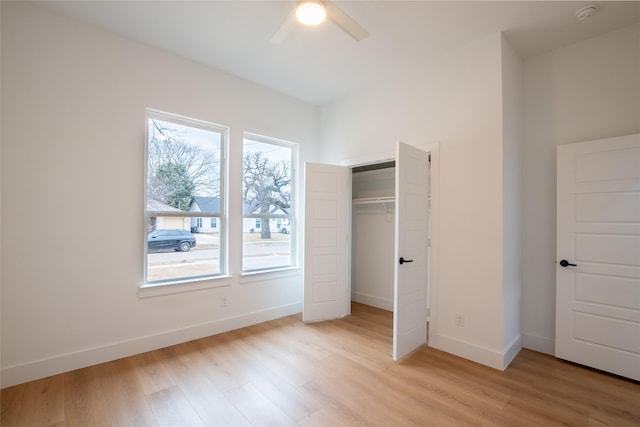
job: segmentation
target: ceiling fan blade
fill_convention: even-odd
[[[289,14],[285,20],[281,25],[278,30],[274,33],[270,40],[271,43],[278,44],[282,43],[291,31],[296,27],[297,23],[296,12],[295,14],[295,7]]]
[[[369,33],[358,23],[329,0],[322,0],[327,10],[327,17],[339,27],[357,41],[361,41],[369,36]]]

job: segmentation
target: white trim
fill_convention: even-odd
[[[251,270],[243,272],[240,277],[240,284],[250,283],[254,282],[294,277],[299,277],[302,272],[302,268],[298,266],[292,266],[288,267],[260,270]]]
[[[290,150],[290,176],[291,180],[290,187],[290,205],[288,214],[261,214],[263,213],[245,215],[242,206],[241,211],[244,231],[244,219],[288,219],[289,223],[288,228],[290,237],[290,249],[291,265],[269,267],[262,269],[244,269],[244,243],[242,244],[241,261],[241,276],[254,274],[267,273],[277,271],[294,269],[298,268],[299,252],[299,243],[301,236],[298,235],[297,226],[299,216],[298,212],[301,211],[298,199],[299,195],[297,191],[300,179],[298,175],[299,150],[299,144],[281,139],[245,131],[242,134],[242,157],[244,160],[246,140],[258,143],[284,148]],[[244,177],[244,163],[242,166],[242,173]]]
[[[506,369],[518,354],[522,348],[522,337],[519,333],[503,350],[503,357],[502,370]]]
[[[151,117],[160,120],[174,122],[184,126],[194,126],[206,129],[215,132],[223,132],[228,134],[229,130],[228,126],[223,125],[203,120],[181,115],[160,110],[152,108],[145,108],[147,119]]]
[[[291,304],[237,316],[220,319],[210,322],[172,330],[156,334],[87,349],[3,368],[0,372],[1,382],[0,387],[4,388],[41,378],[141,353],[245,327],[283,317],[296,314],[301,312],[302,306],[299,302]]]
[[[143,283],[138,286],[141,290],[140,295],[147,292],[141,289],[159,285],[177,285],[184,286],[192,282],[198,282],[211,279],[211,276],[203,277],[190,276],[164,282],[148,281],[148,265],[147,226],[149,218],[153,216],[181,217],[186,218],[200,217],[205,218],[216,218],[218,222],[219,238],[219,251],[218,268],[223,278],[228,271],[227,255],[228,251],[228,227],[229,207],[227,202],[228,192],[228,166],[227,162],[228,156],[230,133],[230,127],[202,120],[179,115],[146,107],[145,112],[144,170],[143,225],[143,236],[144,248],[142,270]],[[213,213],[208,212],[170,211],[166,212],[148,210],[148,195],[149,137],[149,121],[158,120],[173,123],[181,126],[195,128],[220,134],[220,142],[219,153],[220,157],[219,174],[220,193],[217,197],[219,198],[219,212]],[[200,289],[221,286],[220,284],[205,286],[197,284],[186,290]],[[168,293],[182,292],[177,290]]]
[[[553,338],[543,337],[531,334],[526,333],[522,333],[522,344],[523,348],[525,348],[547,354],[551,355],[555,355],[555,341]]]
[[[396,160],[396,155],[395,148],[396,142],[390,145],[390,149],[349,159],[345,159],[338,162],[337,164],[341,166],[355,167],[378,164]],[[420,144],[407,144],[429,153],[439,148],[439,141]],[[404,142],[402,141],[396,141],[398,142]]]
[[[351,168],[361,166],[383,163],[391,161],[395,161],[395,150],[393,149],[390,151],[386,151],[375,154],[363,156],[355,158],[343,160],[337,163],[337,165],[351,167]]]
[[[351,299],[352,301],[363,304],[378,308],[389,311],[393,311],[393,299],[382,298],[378,296],[368,294],[359,292],[352,292]]]
[[[521,337],[517,336],[504,350],[498,351],[443,335],[430,335],[428,345],[432,347],[464,358],[502,371],[506,369],[509,364],[518,353],[521,347]]]
[[[222,213],[213,213],[189,211],[154,211],[148,210],[146,212],[148,217],[157,216],[170,217],[199,218],[218,218],[222,217]]]
[[[142,298],[179,293],[212,288],[228,286],[232,286],[231,276],[225,275],[220,276],[207,276],[200,278],[191,278],[167,282],[157,282],[144,284],[139,287],[139,297]]]
[[[428,314],[429,319],[428,328],[428,344],[430,347],[434,339],[438,335],[439,325],[439,266],[440,228],[439,230],[440,218],[440,142],[435,142],[429,146],[428,152],[430,153],[430,183],[431,213],[430,220],[431,224],[430,249],[429,255]]]

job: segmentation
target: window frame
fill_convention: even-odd
[[[298,168],[299,144],[293,142],[249,132],[243,132],[242,137],[242,157],[244,160],[244,148],[246,140],[272,145],[289,149],[291,153],[290,162],[290,175],[291,179],[290,190],[291,198],[289,214],[244,214],[244,199],[242,196],[240,202],[241,203],[240,210],[243,227],[240,228],[241,246],[241,275],[244,276],[283,271],[299,268],[299,263],[297,227],[298,198],[297,187],[299,178],[298,175]],[[260,220],[261,228],[256,228],[256,232],[260,231],[265,218],[274,219],[280,218],[289,220],[288,230],[290,249],[290,264],[281,266],[269,267],[254,269],[244,269],[244,219],[253,219]],[[244,180],[244,166],[243,164],[241,174]]]
[[[229,128],[215,123],[148,108],[145,111],[145,124],[143,198],[143,245],[144,249],[142,282],[140,286],[140,290],[165,286],[170,288],[174,285],[184,285],[221,278],[228,278],[228,238],[229,234],[228,225],[228,160]],[[150,121],[155,119],[181,126],[191,127],[213,132],[220,134],[219,193],[219,213],[181,211],[177,212],[148,210],[149,137]],[[215,218],[217,223],[219,243],[218,273],[189,276],[157,280],[148,280],[148,263],[147,226],[150,218],[159,216],[188,218],[190,223],[193,218]],[[151,296],[158,293],[150,293]],[[182,291],[181,289],[174,292]]]

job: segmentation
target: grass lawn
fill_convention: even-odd
[[[272,241],[275,242],[286,241],[290,241],[290,234],[285,234],[278,232],[271,232],[271,239],[261,239],[261,233],[258,232],[254,233],[243,233],[243,242],[262,242],[264,243]]]

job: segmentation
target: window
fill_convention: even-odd
[[[159,284],[170,282],[190,280],[225,274],[224,231],[225,219],[224,170],[225,166],[223,161],[227,135],[226,128],[200,121],[154,111],[147,110],[146,179],[146,200],[145,213],[146,228],[144,284]],[[202,227],[205,223],[215,224],[220,227]],[[202,218],[211,218],[206,223]]]
[[[295,217],[294,213],[295,205],[293,198],[295,186],[295,164],[296,148],[295,144],[251,134],[245,134],[243,149],[243,253],[242,268],[244,272],[283,268],[295,265],[295,254],[293,242]]]

